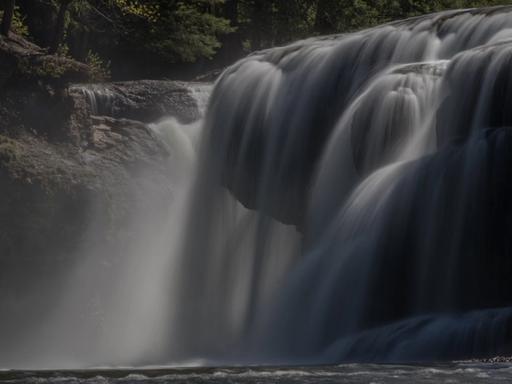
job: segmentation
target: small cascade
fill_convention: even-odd
[[[113,91],[107,87],[97,84],[99,85],[90,85],[81,87],[80,89],[85,96],[91,111],[91,115],[97,115],[113,116],[114,112],[114,103],[115,95]]]
[[[176,117],[168,117],[156,123],[150,124],[150,127],[153,131],[161,140],[168,150],[169,154],[169,164],[174,180],[181,180],[183,177],[188,179],[195,169],[201,133],[204,121],[202,117],[205,115],[209,98],[213,88],[213,84],[203,83],[190,83],[188,86],[188,91],[195,101],[197,109],[201,118],[188,124],[182,122]]]
[[[213,89],[213,85],[209,83],[189,83],[187,86],[191,95],[195,101],[197,105],[198,110],[201,117],[205,116],[207,110],[208,104],[209,99]]]
[[[83,95],[92,115],[96,115],[135,120],[147,123],[152,123],[172,116],[176,118],[182,123],[188,124],[199,120],[204,114],[211,85],[206,83],[190,83],[162,80],[142,80],[138,81],[117,82],[97,84],[76,84],[70,87],[70,91]]]

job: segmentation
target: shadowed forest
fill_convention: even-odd
[[[352,31],[407,17],[448,9],[508,4],[512,1],[486,0],[465,1],[460,0],[202,0],[9,0],[2,3],[4,33],[9,29],[48,50],[86,63],[95,69],[96,80],[146,78],[190,79],[213,70],[220,69],[253,51],[281,45],[307,37]]]

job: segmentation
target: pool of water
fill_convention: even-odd
[[[253,384],[282,383],[312,384],[333,383],[360,383],[371,384],[400,383],[508,383],[512,382],[512,364],[508,363],[485,364],[481,363],[465,363],[432,366],[412,365],[348,365],[324,367],[264,368],[247,367],[227,368],[194,368],[172,369],[111,369],[76,371],[0,371],[0,383],[26,384],[35,383],[41,384],[48,383],[70,384],[79,383],[129,384],[134,383],[249,383]]]

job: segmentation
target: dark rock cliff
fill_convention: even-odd
[[[92,113],[99,115],[106,115],[116,118],[127,118],[147,123],[151,123],[165,116],[175,116],[186,124],[199,118],[195,100],[190,95],[185,83],[173,81],[141,80],[143,81],[133,81],[97,84],[81,84],[73,85],[70,89],[73,94],[78,95],[83,94],[92,108]]]
[[[40,48],[14,35],[8,39],[0,36],[0,188],[2,196],[0,200],[0,291],[15,294],[27,288],[27,281],[37,285],[37,280],[51,278],[43,272],[71,264],[85,241],[98,245],[122,244],[124,238],[131,237],[130,217],[135,212],[154,210],[155,221],[161,219],[162,206],[173,196],[169,189],[161,185],[171,186],[167,168],[169,153],[145,124],[172,114],[185,122],[197,118],[197,106],[184,84],[167,82],[163,85],[158,82],[122,83],[95,87],[110,88],[117,96],[111,112],[95,110],[86,91],[87,85],[71,86],[72,83],[86,84],[90,79],[88,66],[69,59],[50,55]],[[148,196],[153,196],[152,204],[147,204]]]

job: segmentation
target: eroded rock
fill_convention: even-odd
[[[190,90],[185,83],[172,81],[143,80],[138,81],[83,85],[75,85],[70,89],[73,94],[81,93],[86,97],[91,109],[91,113],[95,115],[104,115],[117,118],[125,118],[150,123],[165,117],[173,116],[185,123],[189,123],[199,118],[198,106],[191,95]]]

